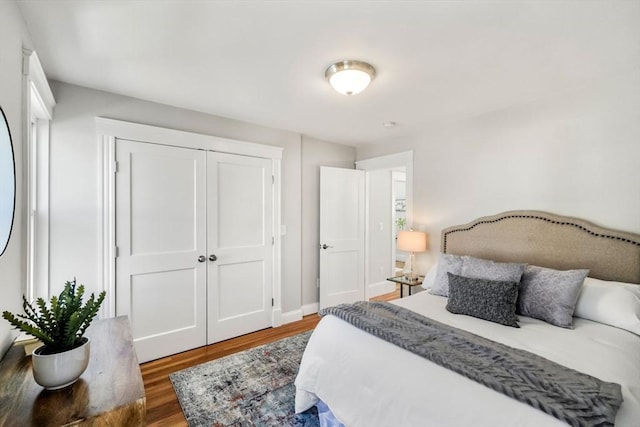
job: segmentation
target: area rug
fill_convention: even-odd
[[[319,423],[315,407],[297,416],[294,412],[295,387],[293,383],[297,374],[304,349],[311,333],[310,331],[173,373],[170,377],[189,427],[202,426],[213,427],[232,426],[267,426],[318,427]]]

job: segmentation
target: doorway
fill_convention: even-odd
[[[407,229],[406,206],[407,199],[406,192],[406,167],[391,170],[392,206],[392,227],[394,231],[391,245],[392,255],[392,275],[397,276],[402,275],[409,254],[397,249],[397,236],[398,232]]]
[[[408,254],[396,250],[396,242],[397,232],[401,229],[408,230],[412,225],[413,151],[409,151],[395,154],[363,160],[356,162],[356,168],[366,172],[365,221],[365,298],[370,298],[395,291],[395,284],[386,280],[389,277],[395,276],[397,269],[401,269]]]

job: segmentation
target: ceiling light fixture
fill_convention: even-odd
[[[350,96],[362,92],[369,84],[376,74],[375,68],[371,65],[365,62],[354,60],[345,60],[333,64],[325,70],[325,76],[333,88],[338,92],[344,95]]]

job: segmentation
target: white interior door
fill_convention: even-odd
[[[358,170],[320,167],[320,309],[338,304],[354,302],[365,298],[364,288],[365,254],[365,172]]]
[[[118,249],[116,264],[116,315],[129,315],[138,359],[143,362],[206,344],[206,265],[202,257],[206,252],[206,155],[204,151],[122,140],[116,140],[116,158],[118,169],[116,176],[116,242]]]
[[[207,156],[208,230],[208,342],[212,343],[271,326],[272,312],[273,209],[273,184],[271,160],[237,155],[209,152]]]

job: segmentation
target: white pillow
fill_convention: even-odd
[[[435,279],[431,287],[431,294],[448,297],[448,277],[447,273],[452,273],[458,275],[462,274],[463,260],[465,257],[457,255],[440,253],[438,254],[437,269]]]
[[[590,320],[626,330],[640,336],[640,285],[619,282],[607,281],[587,277],[584,281],[574,312],[574,317]]]
[[[426,274],[424,278],[421,286],[425,289],[427,289],[427,290],[432,288],[436,278],[437,270],[437,261],[429,270],[427,274]]]

